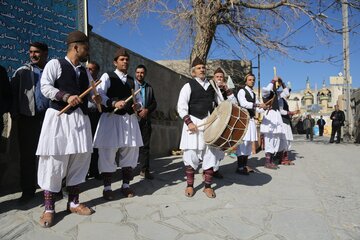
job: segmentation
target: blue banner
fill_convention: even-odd
[[[66,52],[66,46],[65,42],[68,33],[75,30],[80,30],[84,31],[85,26],[84,21],[84,0],[0,0],[0,64],[7,69],[9,76],[12,76],[13,72],[22,65],[29,61],[29,43],[37,41],[46,43],[49,48],[49,58],[61,58],[65,56]]]

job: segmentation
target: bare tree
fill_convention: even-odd
[[[221,46],[228,47],[227,43],[219,32],[219,28],[226,29],[236,41],[243,52],[254,50],[259,52],[269,50],[287,54],[289,49],[302,50],[307,50],[310,46],[294,44],[289,37],[305,25],[312,24],[315,33],[320,40],[327,35],[338,30],[328,22],[322,13],[331,9],[335,11],[341,1],[337,0],[322,1],[282,0],[254,0],[250,1],[244,0],[180,0],[176,1],[160,0],[106,0],[107,4],[105,12],[105,16],[110,19],[116,19],[123,23],[131,22],[136,24],[140,16],[149,13],[159,14],[166,26],[177,31],[177,36],[173,44],[180,49],[188,43],[191,48],[190,61],[197,57],[206,60],[211,46],[214,40]],[[348,0],[349,6],[355,9],[360,9],[359,0]],[[303,20],[305,15],[307,20],[300,27],[298,20]]]

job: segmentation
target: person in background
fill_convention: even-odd
[[[337,136],[336,143],[340,143],[341,137],[341,127],[344,126],[345,116],[344,112],[341,110],[340,110],[338,105],[335,105],[335,111],[332,112],[330,118],[332,121],[332,128],[331,137],[329,142],[332,143],[334,142],[335,133]]]
[[[4,67],[0,65],[0,103],[1,101],[0,108],[0,137],[2,133],[4,128],[3,114],[6,113],[8,113],[10,111],[11,103],[11,91],[9,79],[5,68]]]
[[[323,136],[324,128],[325,124],[326,124],[325,120],[324,120],[322,115],[321,114],[320,119],[317,120],[317,124],[319,128],[319,136]]]
[[[145,79],[147,71],[146,67],[143,65],[137,65],[135,72],[135,77],[136,81],[135,82],[141,90],[140,93],[142,100],[142,108],[138,111],[139,123],[140,128],[143,142],[143,146],[139,148],[139,156],[138,161],[141,165],[140,177],[141,176],[147,179],[154,179],[150,171],[150,142],[152,129],[151,126],[151,113],[155,111],[157,104],[155,97],[154,91],[152,87]]]
[[[49,99],[42,94],[40,87],[40,81],[43,71],[48,59],[48,45],[42,42],[32,42],[29,47],[29,54],[30,62],[17,69],[14,74],[11,80],[12,103],[11,116],[15,123],[14,125],[17,129],[20,157],[20,185],[22,190],[22,194],[19,200],[19,204],[25,204],[34,197],[37,186],[36,181],[38,159],[35,153],[38,144],[40,133],[46,110],[49,106]]]
[[[101,114],[98,110],[96,104],[93,104],[95,103],[89,101],[89,111],[88,115],[90,119],[91,124],[92,136],[94,137],[99,119],[100,119]],[[101,178],[98,168],[98,149],[94,147],[91,157],[91,161],[89,170],[88,175],[87,177],[90,178],[94,177],[96,179],[100,180]],[[89,71],[94,81],[98,80],[98,76],[100,71],[100,67],[98,63],[94,61],[89,61],[86,67]]]
[[[309,139],[310,137],[310,141],[313,141],[313,128],[315,125],[315,121],[311,116],[311,114],[308,114],[306,118],[303,121],[303,126],[306,133],[306,139]]]

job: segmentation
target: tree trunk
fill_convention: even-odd
[[[203,6],[204,4],[202,0],[193,0],[194,8],[194,20],[195,28],[196,36],[195,34],[194,44],[191,52],[190,61],[191,66],[192,61],[197,57],[206,62],[207,57],[214,37],[217,25],[216,23],[217,21],[216,16],[211,9],[207,8],[208,7]]]

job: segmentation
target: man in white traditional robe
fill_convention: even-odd
[[[80,99],[79,95],[87,89],[90,85],[89,80],[93,80],[90,74],[79,62],[86,62],[89,50],[88,37],[83,33],[79,31],[70,32],[67,38],[67,56],[63,59],[52,59],[45,67],[41,79],[41,91],[43,95],[51,100],[50,106],[46,112],[42,128],[36,153],[39,157],[38,178],[38,184],[44,190],[45,210],[40,219],[40,225],[43,227],[50,227],[54,224],[55,206],[54,193],[59,192],[62,186],[62,181],[65,177],[68,194],[68,198],[67,211],[81,215],[91,215],[94,211],[83,204],[79,204],[79,184],[84,182],[89,167],[92,148],[92,138],[90,121],[87,115],[88,102],[87,97]],[[72,106],[68,111],[59,116],[59,111],[69,104]],[[93,98],[97,103],[101,103],[101,97],[95,95]]]
[[[265,167],[271,169],[277,169],[278,167],[274,162],[274,156],[279,150],[280,144],[280,140],[283,136],[283,123],[279,108],[279,95],[278,91],[277,91],[282,84],[282,80],[278,77],[274,77],[274,78],[267,86],[262,88],[263,103],[269,105],[269,109],[265,111],[262,122],[260,128],[260,132],[264,135],[265,155]],[[280,95],[282,97],[283,92]]]
[[[248,158],[252,153],[252,144],[258,140],[255,119],[254,119],[256,111],[263,112],[261,109],[267,108],[264,103],[260,103],[255,94],[253,89],[255,82],[255,76],[251,73],[246,75],[244,79],[245,81],[245,87],[240,89],[237,95],[238,100],[241,107],[247,109],[250,117],[249,123],[242,143],[238,147],[237,152],[237,168],[236,172],[242,175],[249,175],[249,172],[254,172],[247,164]]]
[[[194,194],[194,177],[195,171],[198,167],[199,163],[199,158],[203,160],[202,164],[204,181],[205,187],[203,191],[207,197],[212,198],[217,197],[211,186],[213,175],[213,169],[219,160],[219,150],[213,147],[206,145],[204,141],[204,126],[198,128],[197,125],[205,123],[207,118],[213,110],[216,102],[219,103],[221,99],[216,94],[215,90],[206,78],[206,70],[205,63],[197,57],[193,60],[191,72],[194,78],[184,85],[180,92],[177,107],[179,115],[184,121],[180,145],[180,149],[184,150],[183,159],[186,170],[187,186],[185,190],[185,195],[191,198]]]
[[[127,74],[130,58],[128,53],[124,48],[120,47],[115,53],[113,64],[116,68],[115,71],[108,72],[103,74],[100,79],[102,81],[97,88],[98,92],[102,98],[102,103],[104,106],[104,112],[100,118],[94,140],[94,148],[98,148],[99,157],[98,162],[98,167],[99,171],[102,175],[104,183],[103,198],[107,200],[114,200],[114,194],[111,187],[113,173],[116,172],[117,166],[115,159],[118,151],[119,161],[119,165],[122,171],[123,183],[121,189],[122,194],[126,197],[134,197],[134,192],[130,187],[130,182],[133,178],[133,170],[137,165],[139,151],[139,147],[143,146],[143,143],[136,113],[141,107],[141,95],[137,94],[134,98],[127,102],[125,100],[132,96],[132,91],[136,91],[138,87],[134,82],[133,78]],[[113,112],[116,107],[117,111]]]

